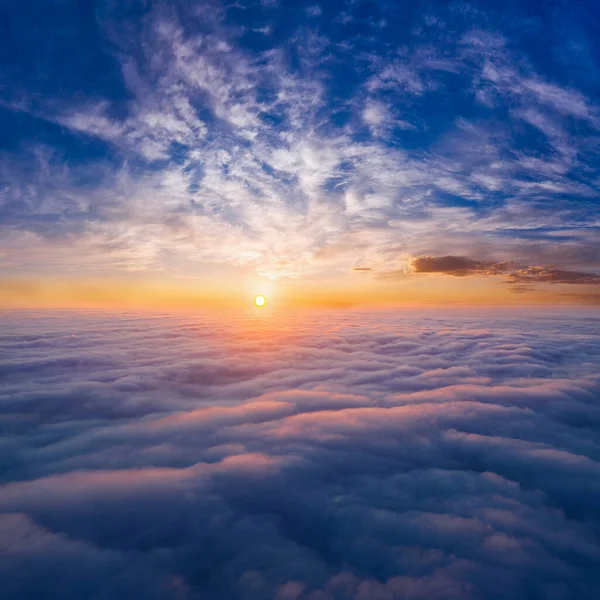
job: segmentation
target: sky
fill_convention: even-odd
[[[90,311],[20,311],[0,317],[0,596],[5,600],[539,600],[597,600],[600,587],[600,319],[595,311],[529,308],[521,315],[510,309],[468,307],[461,310],[350,311],[310,310],[304,319],[258,313],[227,319],[191,314]]]
[[[443,304],[596,304],[600,303],[599,170],[600,7],[593,1],[426,2],[338,0],[316,3],[280,0],[197,1],[101,0],[33,0],[0,5],[0,306],[241,307],[256,293],[266,293],[270,306],[351,306]]]

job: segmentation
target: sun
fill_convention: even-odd
[[[260,294],[256,295],[254,299],[254,303],[256,307],[261,308],[265,307],[267,303],[266,297],[264,295]]]

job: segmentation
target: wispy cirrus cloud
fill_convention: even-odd
[[[591,165],[597,152],[598,110],[583,82],[566,81],[559,70],[539,68],[519,21],[493,23],[494,7],[441,7],[413,15],[411,27],[403,25],[393,7],[380,7],[367,20],[352,3],[345,6],[346,19],[329,20],[327,11],[270,4],[257,7],[252,28],[244,20],[250,7],[213,4],[201,11],[178,10],[159,4],[136,21],[127,20],[118,8],[105,8],[97,34],[110,41],[121,89],[77,96],[67,104],[58,92],[34,102],[32,93],[7,101],[5,108],[61,129],[61,138],[49,136],[44,150],[51,159],[28,161],[42,148],[29,141],[17,154],[4,156],[3,224],[12,229],[2,249],[12,254],[12,264],[32,269],[35,265],[14,241],[28,236],[42,249],[53,233],[71,232],[69,242],[113,269],[100,254],[105,246],[127,247],[139,270],[170,273],[174,264],[215,262],[275,277],[312,277],[345,271],[365,262],[379,270],[393,257],[439,255],[442,248],[456,255],[471,254],[474,232],[487,254],[523,264],[534,264],[517,233],[535,228],[579,227],[597,222],[592,203],[597,194],[597,175]],[[592,265],[588,248],[596,243],[571,240],[564,269],[576,271]],[[72,160],[70,144],[96,153],[90,160]],[[535,252],[553,253],[553,245],[539,238]]]

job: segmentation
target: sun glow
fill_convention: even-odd
[[[256,296],[255,295],[254,302],[255,306],[259,308],[262,308],[266,306],[267,301],[265,296],[260,294]]]

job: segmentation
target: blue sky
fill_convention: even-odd
[[[364,269],[360,283],[438,275],[497,279],[526,295],[537,285],[566,286],[593,299],[600,256],[598,229],[598,162],[600,115],[598,108],[599,10],[593,2],[338,2],[308,3],[279,1],[227,2],[61,1],[6,3],[1,10],[0,136],[0,271],[3,277],[76,276],[106,277],[124,273],[188,280],[219,277],[224,281],[249,273],[277,280],[336,281]],[[473,261],[468,269],[445,268],[447,258]],[[419,258],[430,259],[428,271],[419,271]]]

